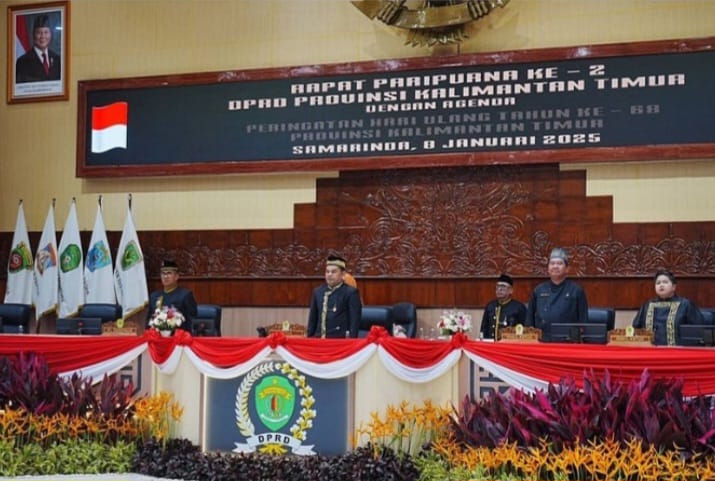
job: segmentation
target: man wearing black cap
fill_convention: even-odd
[[[326,259],[325,276],[326,283],[316,288],[313,292],[311,300],[306,337],[333,338],[357,337],[362,308],[359,291],[355,288],[346,284],[342,279],[346,269],[346,260],[338,256],[332,255]]]
[[[542,329],[542,340],[551,342],[551,324],[556,323],[586,323],[588,319],[588,307],[587,300],[584,290],[576,283],[567,279],[568,265],[568,256],[564,248],[554,248],[551,252],[548,267],[549,281],[539,284],[534,290],[529,303],[525,325]]]
[[[498,339],[500,329],[504,327],[513,326],[520,324],[524,325],[526,314],[526,308],[523,303],[512,298],[513,290],[513,280],[508,274],[503,274],[497,279],[496,288],[496,298],[487,304],[485,308],[480,330],[482,339]]]
[[[177,263],[170,260],[164,260],[160,270],[161,282],[164,289],[152,292],[149,301],[149,307],[147,315],[147,321],[150,320],[156,309],[160,309],[163,307],[173,307],[179,311],[184,316],[185,322],[179,328],[186,330],[190,332],[192,320],[197,314],[197,304],[192,292],[188,289],[178,286],[179,277],[180,277]]]
[[[33,25],[33,46],[16,60],[16,83],[49,81],[60,80],[61,76],[61,65],[60,56],[49,48],[52,38],[52,33],[48,14],[40,14],[35,19]]]

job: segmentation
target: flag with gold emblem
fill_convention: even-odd
[[[20,200],[16,221],[15,231],[13,237],[8,261],[7,276],[7,282],[4,302],[9,303],[32,304],[33,280],[33,258],[29,240],[23,205]]]

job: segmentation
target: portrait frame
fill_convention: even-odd
[[[8,6],[7,13],[7,104],[43,101],[69,100],[70,56],[70,0],[50,2]],[[49,31],[49,42],[46,33],[42,38],[38,32],[39,47],[46,49],[45,63],[35,52],[35,27]]]

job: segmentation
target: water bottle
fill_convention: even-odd
[[[18,334],[24,334],[24,327],[21,323],[18,327]]]

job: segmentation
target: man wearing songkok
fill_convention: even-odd
[[[504,327],[514,326],[518,324],[524,324],[526,315],[526,308],[523,303],[512,298],[513,292],[513,280],[508,274],[503,274],[497,279],[496,288],[496,298],[487,304],[485,308],[480,330],[482,339],[498,339],[500,329]]]
[[[191,332],[192,321],[197,314],[197,303],[191,290],[178,285],[180,275],[178,265],[173,260],[164,260],[160,269],[161,280],[163,289],[151,293],[149,301],[149,306],[147,314],[147,322],[149,321],[156,310],[165,307],[172,307],[179,311],[184,317],[185,321],[179,328]]]
[[[554,248],[551,252],[548,267],[548,273],[550,280],[540,284],[533,291],[528,307],[525,325],[542,329],[542,341],[551,341],[551,324],[556,323],[586,323],[588,319],[588,307],[587,300],[584,290],[577,284],[567,278],[568,268],[568,254],[563,248]]]
[[[659,270],[655,275],[655,292],[657,297],[644,303],[634,319],[632,324],[634,328],[644,328],[654,331],[654,345],[675,345],[680,344],[679,328],[680,324],[705,324],[702,314],[692,301],[676,295],[677,280],[672,272],[665,270]]]
[[[16,64],[16,83],[55,81],[61,79],[61,60],[60,55],[50,48],[52,41],[52,27],[49,15],[45,14],[40,14],[35,17],[33,24],[32,38],[33,44],[31,48],[17,59]]]
[[[326,259],[325,274],[326,283],[316,288],[312,295],[306,334],[308,337],[335,338],[357,337],[362,308],[359,291],[355,288],[346,284],[342,279],[347,266],[344,258],[332,254]]]

